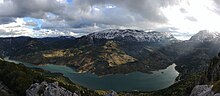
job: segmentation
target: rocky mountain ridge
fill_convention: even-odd
[[[212,32],[207,30],[202,30],[200,31],[196,34],[191,37],[190,40],[197,41],[201,41],[199,42],[204,41],[215,41],[219,40],[220,33],[216,32]]]
[[[215,54],[220,50],[219,46],[220,42],[216,41],[211,38],[218,38],[217,34],[216,37],[212,36],[204,37],[206,39],[201,39],[201,36],[197,36],[202,42],[197,39],[193,39],[185,41],[162,45],[157,43],[153,44],[144,42],[138,42],[134,39],[135,43],[122,42],[121,39],[104,39],[96,38],[90,39],[84,37],[73,39],[68,39],[67,42],[65,37],[64,41],[69,43],[63,47],[56,47],[52,48],[44,46],[55,46],[52,45],[62,41],[56,39],[50,40],[50,38],[46,40],[42,40],[31,38],[14,38],[14,41],[9,39],[5,41],[0,39],[0,43],[6,46],[0,46],[0,49],[6,52],[10,51],[12,53],[21,52],[25,52],[25,54],[19,54],[11,58],[27,62],[39,64],[45,64],[49,63],[56,64],[66,64],[71,67],[73,66],[77,68],[77,70],[85,72],[90,72],[101,75],[120,73],[127,73],[136,71],[147,72],[159,69],[164,68],[173,62],[177,62],[177,68],[181,75],[186,74],[191,75],[194,73],[204,71],[207,67],[209,68],[202,80],[204,81],[202,84],[210,85],[211,81],[213,86],[206,89],[212,89],[213,92],[218,92],[219,88],[218,87],[220,83],[218,82],[219,78],[219,69],[218,59],[213,59],[212,63],[206,62]],[[198,78],[193,76],[192,77],[186,76],[182,80],[170,87],[160,92],[158,91],[153,94],[149,93],[153,96],[163,96],[160,94],[167,94],[167,96],[177,96],[174,94],[179,94],[174,92],[180,92],[180,95],[181,96],[189,95],[189,91],[194,84],[197,84]],[[82,41],[87,43],[78,44]],[[204,32],[200,32],[197,34],[204,34]],[[188,91],[186,93],[182,92],[182,90]],[[94,41],[91,43],[87,41],[93,40]],[[19,47],[10,47],[12,46],[18,46]],[[14,42],[11,44],[7,42]],[[19,43],[18,45],[15,43]],[[25,47],[21,46],[25,45]]]
[[[168,40],[175,42],[173,41],[177,40],[171,33],[167,32],[158,32],[154,31],[150,32],[146,32],[142,30],[135,30],[127,29],[123,30],[117,29],[108,29],[110,30],[106,30],[92,33],[88,35],[87,36],[94,39],[119,39],[121,38],[133,41],[134,40],[136,40],[138,42],[161,42],[170,41]]]
[[[106,30],[94,33],[78,38],[71,38],[67,37],[48,38],[29,38],[25,37],[24,39],[20,38],[6,39],[0,39],[0,44],[5,45],[0,47],[0,57],[2,54],[2,57],[8,56],[12,59],[35,64],[52,64],[67,65],[75,68],[81,72],[89,72],[101,75],[120,73],[127,73],[135,71],[146,72],[165,68],[174,62],[177,64],[177,69],[180,73],[184,74],[188,74],[199,71],[203,71],[206,66],[207,68],[208,59],[212,58],[213,54],[217,53],[220,49],[220,42],[216,41],[214,43],[214,39],[218,38],[218,35],[205,35],[208,34],[213,34],[210,32],[202,31],[193,36],[190,40],[182,41],[181,42],[175,39],[170,33],[164,32],[146,32],[138,30],[124,29],[126,30],[113,29]],[[203,42],[197,41],[205,39]]]
[[[65,38],[64,40],[59,38],[43,38],[39,39],[35,38],[24,39],[22,44],[17,47],[11,47],[7,48],[3,47],[2,50],[6,49],[7,50],[2,52],[9,52],[9,58],[21,61],[36,64],[46,64],[50,63],[53,64],[66,65],[76,67],[78,71],[83,72],[88,72],[95,73],[99,75],[113,74],[118,73],[127,73],[136,71],[147,72],[151,71],[165,68],[171,64],[170,60],[165,55],[160,52],[155,51],[161,47],[169,45],[177,41],[171,34],[163,32],[146,32],[137,30],[133,30],[127,29],[125,30],[113,29],[110,30],[106,30],[101,32],[93,33],[89,34],[89,35],[74,39]],[[6,45],[9,43],[2,42]],[[64,44],[61,47],[60,44]],[[1,44],[1,38],[0,41]]]

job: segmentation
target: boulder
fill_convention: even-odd
[[[191,96],[220,96],[220,93],[214,93],[212,90],[212,86],[206,85],[196,85],[193,89],[190,95]]]
[[[50,83],[48,83],[44,81],[45,82],[40,83],[42,84],[36,83],[31,85],[26,91],[26,96],[43,96],[41,95],[46,96],[80,96],[80,94],[77,94],[65,89],[66,88],[60,87],[58,82]]]

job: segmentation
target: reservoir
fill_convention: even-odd
[[[98,76],[94,74],[90,73],[78,73],[71,68],[70,67],[57,65],[50,64],[38,66],[26,63],[23,63],[25,66],[33,68],[39,68],[50,71],[51,72],[62,73],[64,76],[69,78],[72,82],[83,86],[91,89],[106,90],[125,91],[132,91],[136,90],[141,91],[153,91],[161,89],[166,88],[175,83],[175,81],[176,77],[180,74],[175,69],[176,64],[173,64],[169,66],[165,69],[160,70],[156,71],[152,71],[152,74],[146,73],[137,72],[133,72],[128,74],[118,74],[102,76]],[[22,63],[22,62],[11,60],[10,60],[7,58],[5,58],[6,61],[18,63]]]

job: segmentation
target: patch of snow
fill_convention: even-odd
[[[151,42],[159,42],[165,40],[176,40],[172,34],[168,32],[155,32],[157,31],[146,32],[142,30],[135,30],[127,29],[123,30],[117,29],[111,29],[107,30],[101,31],[93,33],[92,33],[86,36],[89,36],[90,38],[105,39],[112,39],[119,38],[132,37],[139,42],[146,42],[144,41]]]

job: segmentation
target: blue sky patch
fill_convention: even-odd
[[[66,0],[68,3],[72,3],[74,1],[72,0]]]
[[[30,22],[38,24],[35,26],[29,26],[26,28],[31,28],[32,29],[36,28],[41,29],[42,24],[42,20],[40,19],[33,18],[29,17],[25,17],[22,19],[26,22]]]

